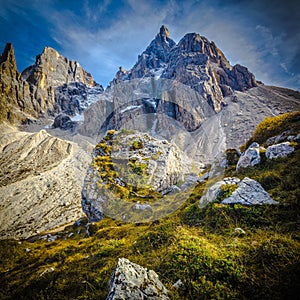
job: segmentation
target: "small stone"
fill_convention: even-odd
[[[25,249],[26,253],[28,253],[32,250],[29,248],[27,248]]]
[[[173,285],[174,288],[178,289],[183,286],[183,281],[182,283],[181,279],[180,279],[176,281]]]
[[[44,276],[45,274],[54,272],[56,270],[52,267],[49,268],[43,271],[40,275],[40,276]]]
[[[147,210],[152,211],[152,209],[151,205],[147,204],[140,204],[139,200],[132,208],[134,210],[140,210],[142,211]]]
[[[242,228],[235,228],[233,232],[234,235],[239,235],[237,236],[243,235],[247,234],[246,233]]]

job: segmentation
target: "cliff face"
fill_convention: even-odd
[[[91,87],[96,85],[96,83],[90,74],[84,70],[77,61],[70,60],[62,56],[57,51],[50,47],[45,47],[41,55],[37,55],[35,64],[29,67],[22,72],[22,78],[26,80],[41,89],[45,89],[50,86],[55,87],[60,86],[66,83],[77,82],[81,82]]]
[[[38,117],[40,110],[40,105],[33,96],[33,92],[34,88],[30,86],[27,82],[22,80],[21,75],[18,71],[16,66],[16,62],[13,47],[11,43],[8,43],[5,48],[4,51],[0,57],[0,91],[1,95],[0,108],[0,122],[6,121],[13,124],[25,119],[29,116],[36,118]]]
[[[28,120],[37,119],[39,116],[54,115],[61,112],[72,115],[82,111],[86,107],[87,97],[87,93],[89,88],[97,87],[97,91],[101,93],[103,90],[102,86],[96,84],[92,76],[83,69],[78,62],[69,60],[61,55],[55,50],[49,47],[45,48],[42,54],[37,56],[35,64],[27,68],[20,74],[17,69],[13,45],[8,42],[0,59],[0,88],[2,99],[0,104],[1,110],[0,121],[6,121],[13,124],[18,124]]]

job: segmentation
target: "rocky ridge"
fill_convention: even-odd
[[[81,188],[86,170],[90,161],[90,154],[76,143],[63,140],[49,134],[44,130],[32,133],[19,131],[12,127],[1,124],[0,160],[1,166],[0,196],[2,200],[0,206],[0,239],[7,238],[27,238],[40,232],[60,227],[77,220],[83,215],[80,203]]]
[[[221,152],[227,148],[234,148],[245,142],[251,135],[256,126],[266,117],[270,115],[276,115],[289,111],[300,109],[300,94],[286,89],[281,89],[265,86],[256,81],[253,74],[240,65],[232,66],[221,51],[214,43],[196,33],[186,34],[177,44],[171,43],[169,31],[163,26],[149,46],[139,57],[136,65],[128,71],[121,69],[106,91],[100,96],[98,101],[84,111],[85,122],[78,130],[83,134],[100,140],[107,129],[117,129],[124,128],[145,131],[152,135],[167,139],[179,145],[187,145],[192,156],[203,162],[209,162],[214,157],[216,152]],[[193,141],[189,146],[186,140]],[[203,147],[203,151],[196,150]]]

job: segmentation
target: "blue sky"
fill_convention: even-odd
[[[51,46],[70,59],[77,60],[101,84],[105,86],[114,76],[120,66],[129,69],[136,61],[138,56],[147,46],[159,30],[160,26],[164,23],[169,29],[172,37],[177,43],[187,32],[196,32],[214,42],[221,49],[232,64],[238,63],[247,67],[255,74],[256,78],[267,84],[289,87],[300,91],[300,4],[293,0],[222,0],[188,1],[131,0],[117,1],[105,0],[101,1],[85,0],[81,1],[57,0],[0,0],[0,47],[4,48],[6,42],[11,41],[14,46],[19,71],[34,63],[36,54],[40,54],[45,46]]]

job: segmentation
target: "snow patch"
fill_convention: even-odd
[[[135,109],[140,108],[143,106],[141,105],[136,106],[138,105],[132,105],[130,106],[129,106],[121,110],[120,113],[123,113],[127,111]]]

